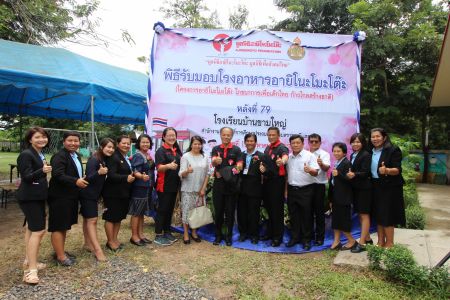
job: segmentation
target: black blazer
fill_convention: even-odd
[[[387,186],[401,186],[404,184],[404,180],[401,174],[402,170],[401,164],[402,160],[402,153],[400,149],[396,146],[391,146],[383,148],[378,164],[377,172],[381,183]],[[386,168],[398,168],[400,172],[398,175],[392,176],[391,175],[387,176],[379,174],[379,166],[380,168],[383,161]]]
[[[106,158],[106,163],[108,170],[107,178],[104,184],[102,192],[102,196],[108,198],[130,198],[130,192],[131,184],[127,182],[128,175],[129,175],[133,172],[124,157],[117,149],[111,157]]]
[[[349,205],[353,202],[353,197],[352,188],[349,180],[346,175],[351,167],[351,162],[346,158],[344,158],[337,168],[338,174],[336,177],[330,175],[329,186],[329,192],[328,194],[330,202],[335,203],[341,205]],[[334,180],[334,186],[331,182],[332,177]]]
[[[82,189],[80,194],[81,198],[86,199],[93,200],[97,200],[100,196],[106,177],[106,175],[99,175],[98,172],[101,164],[105,165],[105,162],[98,159],[94,156],[91,156],[88,161],[86,167],[86,176],[85,180],[89,182],[89,184],[86,188]]]
[[[64,148],[52,156],[50,163],[52,167],[52,176],[50,180],[49,189],[49,200],[55,200],[64,199],[69,200],[73,199],[74,200],[79,198],[80,188],[76,186],[76,181],[80,178],[78,172],[76,165],[71,156],[69,152]],[[78,159],[81,165],[83,175],[83,169],[80,155],[76,153]]]
[[[350,180],[351,184],[354,189],[371,189],[371,179],[370,181],[371,173],[371,154],[365,150],[360,150],[357,154],[355,159],[352,164],[351,169],[355,174],[355,177]],[[353,159],[354,152],[351,157]]]
[[[17,198],[19,201],[36,200],[40,200],[44,201],[47,200],[48,192],[47,174],[43,172],[43,162],[37,151],[31,147],[25,150],[17,157],[17,166],[21,179],[21,183],[18,189]]]
[[[261,162],[265,163],[266,161],[265,154],[257,150],[252,156],[249,167],[248,168],[248,172],[246,176],[241,171],[241,194],[252,197],[262,197],[262,175],[259,168]],[[243,162],[243,169],[247,169],[246,160],[246,153],[241,153],[241,159]]]

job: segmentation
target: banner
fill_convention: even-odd
[[[268,127],[275,126],[280,129],[282,141],[287,144],[291,134],[300,134],[306,137],[313,132],[321,135],[324,149],[330,152],[332,143],[339,141],[348,142],[351,135],[359,130],[359,106],[360,46],[357,36],[302,33],[259,31],[242,32],[238,31],[193,29],[164,29],[155,34],[152,48],[149,87],[148,113],[146,117],[147,132],[154,136],[159,144],[162,130],[167,126],[176,128],[182,148],[187,149],[191,135],[201,135],[207,142],[205,151],[220,143],[219,129],[227,125],[236,131],[232,142],[244,149],[244,135],[253,131],[259,139],[257,147],[262,151],[268,143],[266,135]]]

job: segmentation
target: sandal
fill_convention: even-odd
[[[44,269],[48,266],[44,263],[38,262],[37,265],[37,270],[39,270],[39,271]],[[23,265],[23,269],[26,270],[27,270],[29,266],[28,261],[24,261]]]
[[[28,284],[34,285],[39,283],[38,272],[38,271],[39,270],[35,269],[24,270],[23,282],[27,283]]]

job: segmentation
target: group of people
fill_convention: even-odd
[[[292,235],[286,246],[291,247],[300,242],[307,251],[314,245],[323,245],[325,236],[325,195],[327,182],[329,186],[328,198],[332,211],[332,227],[334,231],[334,241],[330,248],[362,252],[367,243],[373,243],[368,234],[372,215],[378,226],[378,246],[392,248],[394,241],[394,225],[405,224],[402,188],[401,164],[402,154],[398,147],[392,145],[386,132],[380,128],[372,129],[368,148],[363,134],[355,133],[350,139],[353,152],[348,160],[346,143],[340,142],[333,144],[332,151],[336,162],[331,166],[330,154],[321,148],[321,137],[317,134],[308,135],[309,152],[304,146],[304,138],[300,135],[292,135],[289,139],[291,151],[281,142],[279,128],[271,127],[267,130],[268,145],[263,152],[256,150],[257,136],[253,133],[244,135],[245,151],[232,144],[233,128],[225,127],[220,130],[221,144],[213,147],[210,154],[203,151],[204,139],[194,135],[186,152],[182,153],[177,141],[177,131],[171,127],[165,128],[162,134],[162,145],[156,151],[154,160],[149,153],[153,146],[151,137],[143,133],[136,141],[137,152],[129,158],[131,139],[127,136],[121,136],[115,140],[106,137],[87,162],[85,171],[78,151],[80,144],[80,135],[76,132],[64,132],[63,148],[47,162],[42,151],[49,143],[49,135],[42,127],[32,127],[25,136],[26,148],[17,159],[21,182],[17,196],[27,224],[25,236],[26,250],[23,281],[34,285],[39,282],[38,273],[46,265],[38,262],[39,245],[46,228],[45,202],[48,202],[48,225],[56,263],[63,266],[72,266],[76,261],[75,256],[64,250],[67,231],[77,222],[79,212],[83,217],[84,248],[93,253],[98,261],[105,261],[106,257],[97,239],[98,202],[102,198],[104,209],[102,215],[107,240],[106,248],[114,252],[124,248],[118,237],[122,220],[131,214],[131,230],[130,243],[141,247],[152,242],[144,234],[144,213],[149,210],[149,200],[154,189],[158,196],[154,244],[171,246],[177,239],[171,232],[170,226],[178,192],[181,192],[181,201],[184,245],[202,241],[195,228],[189,228],[189,211],[205,202],[209,177],[214,177],[213,194],[215,233],[214,245],[219,245],[223,239],[226,245],[231,246],[236,206],[240,242],[250,239],[254,245],[261,240],[271,240],[271,247],[281,246],[284,229],[284,204],[287,200]],[[351,221],[352,207],[359,214],[361,225],[361,236],[358,243],[351,235]],[[266,208],[269,218],[262,236],[259,229],[261,204]],[[347,244],[341,245],[341,232],[347,237]],[[50,173],[51,177],[49,184],[46,177]]]

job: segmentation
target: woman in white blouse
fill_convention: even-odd
[[[186,152],[181,158],[179,175],[182,181],[181,188],[182,219],[184,231],[183,241],[185,245],[190,243],[188,217],[188,212],[204,201],[205,193],[209,177],[209,165],[208,158],[204,155],[203,148],[204,140],[199,136],[193,136],[190,140],[190,145]],[[191,237],[196,242],[200,242],[201,240],[196,231],[196,229],[192,228]]]

